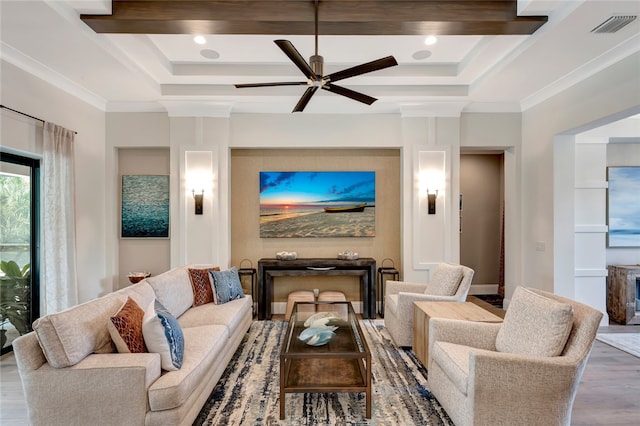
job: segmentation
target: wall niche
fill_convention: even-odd
[[[326,257],[335,258],[340,251],[349,250],[357,251],[360,257],[373,257],[379,265],[384,258],[392,258],[400,271],[401,223],[401,149],[388,149],[232,149],[230,173],[231,264],[238,266],[243,259],[249,259],[256,267],[259,258],[273,258],[278,251],[296,251],[299,258]],[[301,238],[259,238],[259,220],[260,216],[259,199],[260,192],[259,171],[359,171],[376,171],[375,237]],[[350,301],[360,301],[358,277],[279,277],[274,288],[274,302],[285,302],[289,292],[298,289],[342,290]]]

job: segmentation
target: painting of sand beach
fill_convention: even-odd
[[[375,237],[375,171],[328,171],[306,172],[265,172],[260,172],[260,238],[348,237]]]

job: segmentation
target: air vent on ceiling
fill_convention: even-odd
[[[616,32],[636,19],[638,17],[635,15],[614,15],[609,18],[591,30],[592,33],[614,33]]]

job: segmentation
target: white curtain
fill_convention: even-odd
[[[49,122],[44,124],[43,151],[43,202],[42,281],[45,310],[45,314],[57,312],[78,303],[78,295],[76,271],[74,156],[74,132]]]

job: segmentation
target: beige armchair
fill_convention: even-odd
[[[430,321],[428,380],[430,390],[457,426],[480,425],[569,425],[575,395],[603,314],[588,306],[550,293],[519,287],[514,294],[502,324],[473,322],[435,318]]]
[[[430,281],[426,284],[395,281],[390,280],[386,282],[385,295],[385,316],[384,321],[386,327],[397,346],[412,346],[413,312],[413,301],[465,301],[470,288],[474,273],[473,269],[460,265],[441,263]]]

